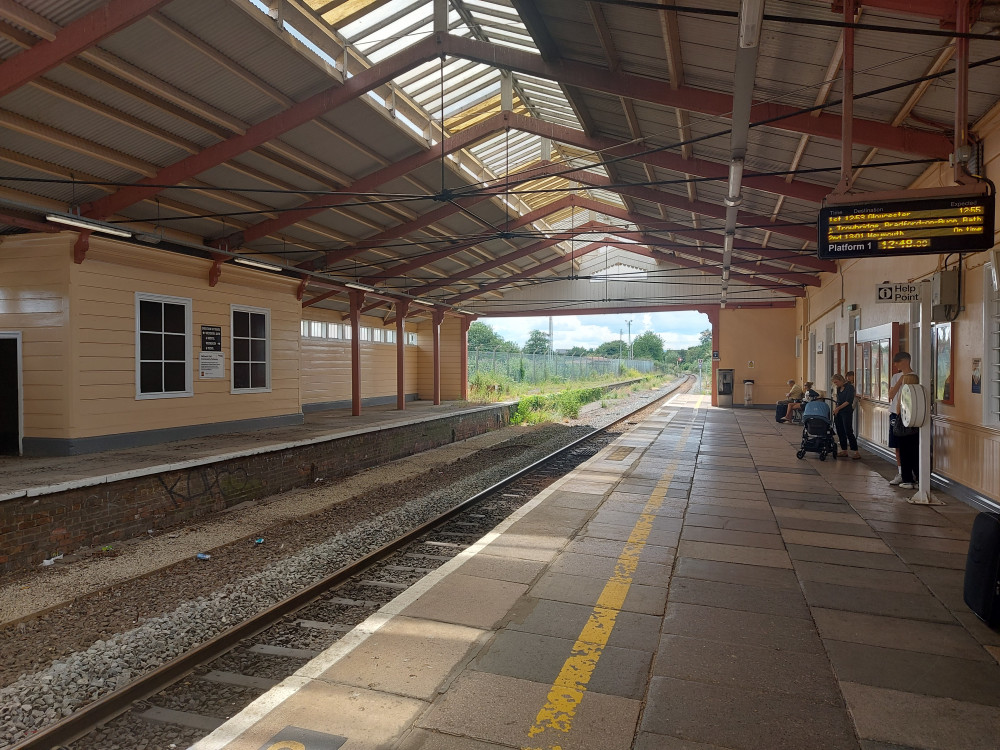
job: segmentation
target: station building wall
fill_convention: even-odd
[[[301,392],[303,412],[309,412],[324,409],[350,407],[352,395],[351,368],[351,340],[342,337],[316,336],[304,331],[301,342]],[[379,341],[361,341],[362,399],[368,405],[396,402],[396,344],[383,339]],[[404,389],[408,399],[430,398],[430,393],[420,394],[418,383],[420,349],[418,345],[405,344],[404,363]],[[342,320],[342,314],[332,310],[306,307],[301,314],[306,323],[317,322],[327,325],[350,327],[350,319]],[[361,316],[361,325],[382,333],[395,332],[395,323],[384,327],[381,318]],[[416,333],[418,327],[409,321],[405,327],[406,333]]]
[[[881,281],[920,282],[946,267],[961,270],[960,311],[951,323],[953,404],[935,402],[932,415],[934,472],[994,501],[1000,501],[1000,421],[996,414],[996,378],[1000,378],[997,356],[1000,299],[991,287],[987,252],[948,256],[933,255],[839,261],[840,275],[822,274],[823,286],[810,290],[797,307],[797,334],[803,342],[799,370],[803,377],[810,373],[810,357],[816,357],[812,372],[825,389],[837,352],[828,345],[832,341],[847,353],[846,365],[838,369],[861,369],[864,364],[857,361],[852,329],[868,332],[896,328],[897,336],[891,341],[895,351],[902,350],[923,356],[919,349],[919,304],[876,303],[876,287]],[[858,435],[873,445],[887,447],[889,407],[883,398],[862,397],[858,412]],[[1000,179],[1000,108],[996,108],[974,128],[983,142],[985,173],[994,183]],[[944,166],[929,169],[912,188],[952,186],[952,171]],[[981,360],[979,393],[973,393],[973,360]],[[810,334],[824,343],[823,353],[810,343]],[[919,372],[919,362],[915,360],[912,367]]]
[[[465,336],[460,319],[452,316],[445,316],[441,324],[440,337],[441,399],[445,401],[462,400],[463,396],[461,388],[461,339]],[[421,400],[431,400],[433,396],[433,343],[432,322],[424,321],[418,326],[419,356],[419,390]]]
[[[797,311],[793,308],[728,308],[719,310],[719,318],[717,343],[720,356],[718,367],[734,369],[734,405],[743,404],[743,379],[754,379],[753,405],[772,405],[788,391],[787,380],[796,376],[797,363],[795,358],[794,341]]]
[[[301,307],[297,280],[226,264],[215,287],[208,284],[209,261],[92,235],[84,263],[73,261],[75,231],[48,235],[28,234],[3,238],[0,254],[0,333],[21,335],[23,450],[26,455],[69,455],[256,428],[302,423],[303,412],[351,405],[350,340],[315,339],[301,334],[303,320],[341,323],[339,312]],[[189,387],[180,393],[140,394],[137,357],[141,332],[137,330],[140,302],[151,300],[185,308]],[[233,310],[263,312],[267,325],[267,387],[237,388],[233,378]],[[362,397],[367,405],[396,402],[396,346],[381,335],[382,341],[362,341]],[[406,331],[417,335],[417,343],[406,346],[405,390],[408,398],[433,398],[433,353],[430,322],[407,322]],[[461,321],[448,316],[441,327],[442,399],[460,399]],[[222,378],[204,379],[199,369],[202,326],[220,327],[224,369]],[[396,330],[373,317],[364,317],[361,324],[377,331]]]

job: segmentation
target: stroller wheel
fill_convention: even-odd
[[[831,452],[831,456],[836,459],[838,456],[838,450],[836,446],[834,446]]]
[[[821,461],[825,461],[827,456],[827,455],[826,451],[821,451],[819,454],[819,460]]]
[[[799,459],[803,459],[805,455],[806,451],[803,449],[799,449],[801,450],[797,451],[796,456]]]

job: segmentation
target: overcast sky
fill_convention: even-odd
[[[633,337],[646,331],[652,330],[663,338],[665,348],[681,349],[698,344],[700,333],[710,327],[707,315],[692,311],[688,312],[664,312],[626,315],[553,316],[554,349],[567,349],[577,346],[592,348],[609,340],[618,340],[620,329],[624,341],[628,338],[627,319],[632,321],[631,329]],[[548,333],[549,321],[548,317],[514,318],[496,318],[482,317],[480,321],[489,325],[503,338],[521,345],[526,343],[531,330],[538,329]]]

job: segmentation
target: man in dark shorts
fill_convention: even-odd
[[[893,429],[896,422],[899,418],[898,412],[900,393],[903,382],[903,376],[914,372],[911,367],[911,357],[909,353],[900,351],[893,358],[893,366],[896,371],[891,380],[889,392],[890,403],[889,408],[888,447],[895,450],[897,469],[896,475],[888,482],[892,485],[899,485],[903,481],[900,464],[900,455],[896,437]]]

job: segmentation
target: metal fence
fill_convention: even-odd
[[[575,356],[560,354],[531,354],[513,353],[494,350],[470,350],[468,354],[468,372],[470,380],[478,373],[493,375],[530,383],[540,382],[550,378],[579,379],[601,375],[615,375],[629,369],[642,373],[652,373],[656,368],[656,363],[649,359],[612,359],[587,355]]]

